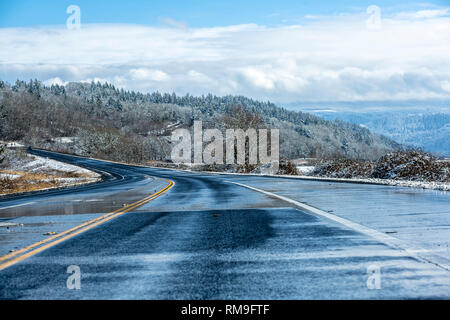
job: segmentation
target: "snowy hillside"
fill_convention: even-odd
[[[399,110],[392,112],[365,112],[361,113],[351,112],[329,112],[319,111],[314,113],[325,119],[330,120],[338,119],[363,126],[376,133],[384,135],[403,144],[422,148],[427,151],[439,153],[445,156],[450,156],[450,112],[439,112],[437,113]]]

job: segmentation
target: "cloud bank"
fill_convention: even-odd
[[[256,98],[282,102],[297,101],[349,101],[450,99],[450,9],[437,9],[397,14],[381,20],[376,29],[367,26],[367,13],[317,18],[300,25],[269,27],[251,24],[222,27],[191,29],[187,27],[151,27],[135,25],[82,25],[81,30],[68,30],[61,27],[15,28],[0,29],[0,78],[7,80],[38,78],[49,83],[63,84],[72,81],[107,81],[126,89],[198,94],[240,94]]]

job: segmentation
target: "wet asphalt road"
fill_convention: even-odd
[[[99,161],[35,151],[41,155],[83,166],[104,173],[106,182],[67,190],[46,192],[0,200],[0,216],[4,219],[27,215],[68,217],[77,214],[107,213],[123,204],[141,199],[152,189],[160,188],[163,184],[158,178],[170,179],[176,184],[169,192],[145,205],[35,255],[0,272],[0,298],[7,299],[353,299],[450,298],[450,273],[436,266],[413,259],[403,251],[389,247],[363,234],[339,224],[294,208],[287,203],[230,183],[235,178],[244,183],[241,177],[189,173],[170,170],[134,167]],[[66,271],[69,265],[78,265],[81,271],[81,290],[67,290],[66,282],[69,275]],[[371,290],[366,286],[369,277],[368,268],[380,269],[380,289]],[[70,201],[70,211],[64,210]],[[87,203],[94,198],[100,201]]]

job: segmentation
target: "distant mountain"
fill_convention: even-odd
[[[407,110],[403,109],[399,111],[381,112],[382,111],[365,112],[330,112],[333,110],[316,110],[312,112],[324,119],[331,120],[337,119],[363,126],[376,133],[384,135],[403,144],[423,148],[424,150],[441,154],[445,156],[450,156],[450,112],[420,112],[416,110]]]

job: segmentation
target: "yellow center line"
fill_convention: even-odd
[[[0,261],[10,260],[0,264],[0,271],[16,263],[36,254],[61,242],[101,224],[106,222],[143,205],[153,200],[169,190],[174,186],[174,182],[166,179],[162,179],[169,183],[166,187],[153,194],[150,195],[123,208],[114,211],[105,215],[96,218],[70,229],[56,235],[23,248],[1,257],[0,256]],[[12,258],[31,249],[35,250],[31,251],[13,259]]]
[[[118,209],[112,212],[96,218],[88,221],[80,225],[74,227],[58,234],[54,236],[47,238],[43,240],[30,245],[21,249],[0,257],[0,262],[8,259],[21,253],[29,250],[40,245],[48,242],[58,238],[64,235],[74,231],[92,223],[96,222],[96,221],[104,219],[114,214],[122,211],[127,208],[127,207],[136,205],[143,201],[145,201],[148,197],[145,198],[123,208]]]

